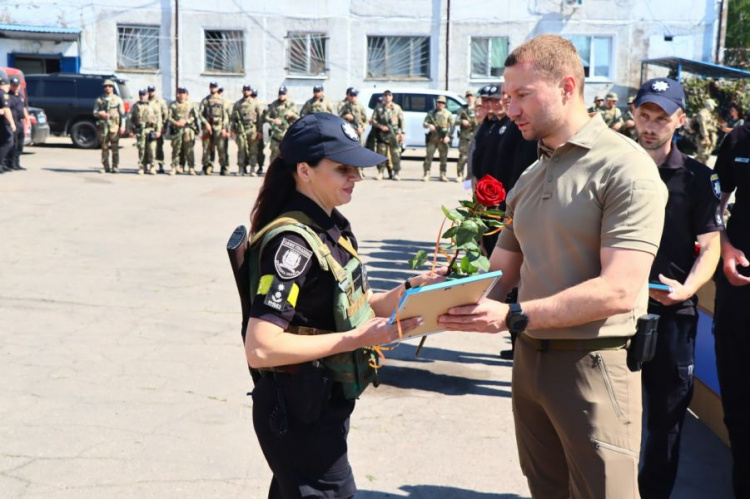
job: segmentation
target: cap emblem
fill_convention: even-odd
[[[352,126],[348,123],[342,123],[341,126],[344,133],[347,137],[354,141],[355,141],[359,142],[359,138],[356,132]]]
[[[652,84],[652,90],[658,92],[663,92],[667,91],[670,87],[667,81],[657,81]]]

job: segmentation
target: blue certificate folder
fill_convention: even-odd
[[[421,316],[425,322],[419,328],[405,333],[404,337],[421,336],[438,332],[445,330],[437,322],[438,317],[447,313],[449,309],[458,306],[476,304],[488,294],[502,275],[502,271],[494,271],[415,288],[406,291],[401,298],[398,308],[399,317],[401,320],[417,316]],[[392,324],[396,322],[396,313],[394,311],[388,323]]]

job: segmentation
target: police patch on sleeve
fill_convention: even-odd
[[[277,274],[283,279],[288,280],[294,279],[303,273],[311,259],[313,252],[305,247],[284,237],[274,257],[274,263]]]
[[[264,302],[264,304],[278,311],[282,311],[284,305],[288,298],[293,286],[293,282],[281,282],[275,275],[267,293]]]
[[[717,199],[721,200],[721,189],[718,174],[712,174],[710,177],[713,192]]]

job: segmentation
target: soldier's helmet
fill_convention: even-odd
[[[467,89],[465,93],[465,97],[474,96],[474,92],[470,89]]]
[[[595,95],[594,100],[595,102],[599,101],[603,101],[604,99],[600,96],[602,95]]]
[[[111,86],[109,87],[114,87],[114,82],[110,79],[105,79],[103,83],[102,82],[102,87]]]
[[[437,98],[436,103],[440,103],[447,104],[447,100],[446,97],[441,95]]]

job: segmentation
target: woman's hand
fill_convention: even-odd
[[[445,277],[448,271],[448,267],[437,267],[434,272],[429,271],[418,274],[409,278],[410,283],[412,287],[416,287],[431,284],[439,283],[445,281]]]
[[[358,338],[361,342],[360,346],[362,347],[386,344],[399,339],[398,325],[395,323],[391,325],[388,324],[388,318],[381,317],[377,317],[365,323],[358,328]],[[423,323],[422,317],[415,317],[400,321],[401,330],[404,334],[417,328]]]

